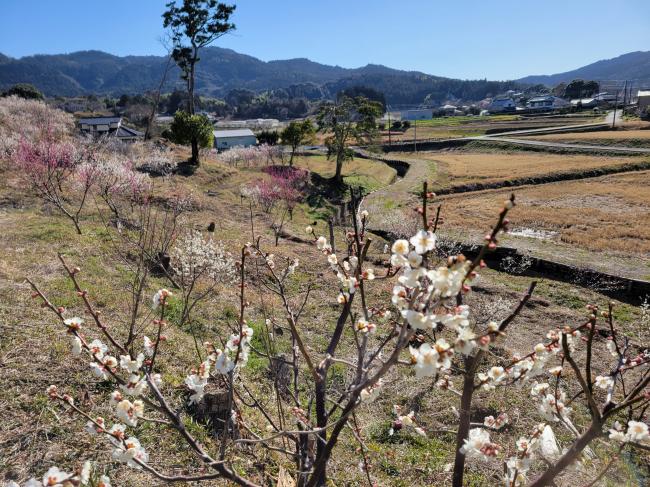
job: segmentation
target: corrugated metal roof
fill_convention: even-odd
[[[85,124],[96,125],[101,125],[105,124],[118,123],[121,121],[121,117],[91,117],[89,118],[83,118],[79,119],[79,123]]]
[[[233,137],[237,137],[254,136],[254,133],[249,129],[239,129],[235,130],[217,130],[213,131],[214,137],[218,139]]]

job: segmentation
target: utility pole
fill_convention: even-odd
[[[387,105],[387,109],[388,121],[388,131],[389,147],[392,146],[391,137],[391,124],[390,111],[388,111],[390,109]]]
[[[625,112],[625,108],[627,104],[627,85],[628,81],[626,79],[624,85],[623,104],[622,113],[624,116]]]

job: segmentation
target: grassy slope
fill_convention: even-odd
[[[0,423],[0,479],[19,478],[46,470],[53,462],[65,467],[77,465],[84,450],[98,455],[101,466],[111,469],[115,485],[131,486],[153,485],[146,476],[113,463],[103,443],[83,433],[83,422],[60,414],[47,400],[43,391],[51,382],[78,396],[105,397],[111,391],[72,364],[79,359],[70,356],[68,338],[47,312],[32,305],[23,276],[33,277],[59,304],[69,307],[74,314],[82,311],[56,260],[56,251],[62,251],[83,268],[81,277],[98,306],[119,330],[121,318],[127,311],[122,287],[129,275],[117,258],[116,250],[94,209],[84,220],[85,235],[77,237],[67,222],[21,191],[16,174],[4,165],[0,177],[0,219],[4,238],[0,242],[0,405],[6,420]],[[416,380],[410,373],[398,382],[396,373],[389,378],[386,391],[376,403],[361,408],[358,415],[363,436],[370,451],[371,473],[381,486],[438,485],[449,482],[450,474],[445,467],[453,457],[453,435],[438,431],[455,422],[449,404],[456,399],[449,394],[430,394],[431,382]],[[240,207],[239,186],[260,175],[256,169],[231,170],[209,162],[192,177],[177,176],[157,186],[161,196],[179,189],[191,190],[199,204],[197,210],[188,215],[187,225],[202,229],[211,221],[218,221],[217,234],[233,250],[250,239],[245,207]],[[516,325],[522,330],[518,339],[510,338],[496,352],[508,356],[527,349],[542,338],[548,326],[581,321],[585,302],[606,303],[604,297],[550,281],[540,284],[539,293]],[[301,331],[317,352],[324,345],[336,314],[335,287],[329,275],[316,276],[328,268],[312,246],[283,241],[273,252],[280,257],[297,255],[314,270],[301,270],[293,282],[294,290],[310,281],[320,282],[306,311]],[[501,316],[510,308],[527,285],[527,279],[501,275],[487,271],[479,284],[481,289],[472,297],[478,316]],[[195,330],[199,340],[214,340],[225,334],[225,322],[233,317],[234,291],[226,287],[213,295],[198,314]],[[169,327],[171,361],[162,370],[167,389],[179,385],[188,368],[196,364],[191,337],[187,330]],[[525,429],[540,419],[529,409],[525,391],[505,398],[498,392],[478,394],[482,415],[506,409],[516,420],[516,427]],[[143,426],[137,431],[161,468],[170,469],[187,459],[187,452],[172,434],[157,442],[152,428]],[[347,431],[335,454],[331,472],[335,485],[361,485],[364,477],[352,462],[358,445]],[[386,436],[393,403],[416,410],[423,426],[432,433],[425,439],[406,434]],[[502,467],[497,461],[484,465],[470,462],[468,480],[474,486],[494,485]],[[244,376],[261,396],[268,392],[263,385],[266,376],[264,360],[254,356]],[[634,328],[639,311],[622,304],[618,316],[635,337],[647,338],[645,330]],[[288,229],[296,233],[321,213],[302,204]],[[269,296],[263,309],[254,298],[249,318],[254,326],[267,313],[274,313],[274,301]],[[512,454],[517,433],[508,428],[492,436]],[[270,245],[267,214],[255,213],[256,229]],[[109,415],[100,401],[82,401],[93,414]],[[621,483],[628,480],[624,468],[608,473],[608,482]],[[378,281],[374,284],[384,300],[390,293],[391,283]],[[374,166],[368,170],[349,173],[382,181]],[[261,456],[272,474],[277,455]],[[573,485],[579,474],[571,474],[557,485]],[[201,438],[207,434],[196,423],[191,429]],[[289,347],[286,337],[277,339],[280,350]],[[371,249],[374,258],[382,245],[378,241]],[[346,373],[343,367],[334,370],[342,381]],[[218,197],[206,196],[206,190],[217,191]],[[165,282],[153,281],[151,291]],[[343,358],[353,351],[348,347],[342,351]],[[607,452],[595,450],[603,458]]]

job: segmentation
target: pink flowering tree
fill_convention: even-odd
[[[12,154],[18,149],[22,140],[38,142],[46,138],[58,141],[64,140],[72,133],[74,124],[72,115],[51,107],[42,101],[25,99],[14,96],[7,97],[0,98],[0,158],[11,158]]]
[[[267,485],[275,481],[257,460],[263,452],[271,452],[294,464],[293,482],[300,487],[319,487],[329,484],[328,467],[344,430],[349,429],[358,445],[358,461],[370,485],[374,484],[369,451],[356,419],[356,412],[383,394],[388,373],[395,381],[408,374],[435,385],[430,392],[457,406],[458,420],[444,428],[456,432],[452,486],[462,486],[467,459],[502,463],[501,483],[509,487],[553,485],[597,438],[618,453],[626,448],[649,449],[650,437],[645,419],[650,403],[650,353],[638,344],[633,344],[615,325],[611,306],[602,311],[591,305],[582,324],[549,329],[546,338],[525,354],[507,358],[491,353],[507,334],[517,334],[517,324],[535,289],[535,282],[504,318],[477,323],[467,303],[485,255],[497,246],[499,235],[507,229],[514,198],[507,199],[476,258],[470,260],[461,255],[441,259],[436,251],[438,216],[430,217],[430,195],[425,186],[419,211],[423,225],[412,237],[392,242],[390,260],[382,269],[375,269],[368,256],[372,241],[365,228],[370,215],[360,210],[345,238],[345,252],[336,253],[331,240],[306,229],[323,259],[322,266],[337,282],[332,298],[337,310],[324,342],[312,341],[304,309],[315,283],[298,284],[294,281],[300,260],[279,258],[265,251],[258,235],[242,248],[236,266],[239,311],[222,338],[206,343],[198,364],[186,374],[183,392],[162,382],[165,360],[179,360],[165,339],[168,308],[175,297],[166,288],[156,292],[145,316],[149,324],[138,327],[126,342],[93,305],[93,298],[81,282],[82,271],[60,260],[87,314],[87,322],[52,302],[35,282],[29,281],[37,299],[55,315],[70,337],[72,350],[97,378],[113,385],[110,403],[111,418],[92,416],[59,384],[48,387],[49,397],[86,422],[87,433],[104,437],[116,460],[167,482],[196,482],[223,479],[244,486]],[[540,416],[538,425],[523,428],[512,449],[491,440],[491,433],[510,424],[506,411],[471,422],[477,394],[484,390],[503,389],[504,398],[514,387],[529,392],[531,408]],[[216,386],[226,414],[219,418],[221,435],[197,440],[184,405],[201,405]],[[175,472],[164,471],[156,457],[156,439],[163,440],[170,430],[182,439],[194,459]],[[429,419],[397,404],[393,409],[392,435],[406,429],[423,436],[431,435]],[[272,400],[251,386],[246,370],[252,356],[268,362],[269,371],[275,371],[269,384]],[[262,324],[255,331],[249,324],[253,311],[250,301],[259,293]],[[336,365],[348,371],[342,387],[332,387]],[[612,465],[610,461],[594,474],[593,486]],[[141,424],[148,424],[148,442],[137,438]],[[390,299],[381,295],[382,282],[393,286]],[[281,345],[287,346],[288,354],[277,353]],[[275,300],[271,307],[264,304],[271,295]],[[253,344],[254,333],[261,340]]]
[[[151,178],[146,174],[135,170],[133,161],[116,153],[108,153],[102,150],[78,167],[76,171],[78,180],[82,187],[89,185],[93,188],[93,192],[105,203],[113,215],[117,225],[126,220],[124,205],[133,210],[134,205],[142,204],[144,200],[149,194],[152,188]]]
[[[57,141],[54,137],[47,136],[40,140],[31,140],[23,139],[20,143],[17,150],[12,154],[12,160],[19,168],[23,177],[28,181],[33,191],[42,199],[56,208],[73,223],[78,234],[82,234],[79,220],[97,173],[94,167],[86,167],[83,171],[81,180],[80,197],[74,195],[77,178],[76,172],[84,155],[72,142]]]
[[[275,244],[278,245],[279,239],[283,232],[283,228],[287,218],[292,219],[294,210],[297,204],[303,200],[305,188],[307,187],[309,174],[307,170],[284,166],[268,166],[263,170],[271,177],[254,181],[242,188],[242,196],[247,197],[251,203],[260,206],[266,214],[272,215],[273,219],[271,227],[275,235]]]

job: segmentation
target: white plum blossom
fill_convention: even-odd
[[[410,243],[414,246],[415,252],[419,254],[423,254],[434,249],[436,242],[436,237],[431,231],[420,230],[410,239]]]
[[[414,368],[417,378],[434,376],[437,372],[438,352],[427,343],[423,343],[420,347],[416,349],[412,347],[410,349],[412,360],[415,364]]]
[[[327,251],[331,249],[331,246],[327,243],[327,239],[323,236],[319,236],[316,242],[316,243],[318,250],[323,251]]]
[[[125,393],[137,397],[143,395],[146,391],[148,386],[146,381],[140,376],[136,374],[131,374],[128,381],[124,384],[120,385],[120,389]]]
[[[112,406],[116,406],[119,402],[123,400],[123,396],[121,392],[117,390],[116,390],[111,393],[111,397],[109,401],[111,405]]]
[[[127,355],[120,355],[120,367],[125,370],[131,373],[135,373],[139,371],[144,361],[144,354],[141,353],[134,359]]]
[[[359,331],[363,333],[372,333],[376,331],[376,325],[368,322],[366,319],[361,318],[357,321],[356,325],[357,331]]]
[[[200,276],[205,276],[215,281],[227,283],[232,282],[236,276],[236,265],[231,255],[226,251],[222,242],[214,240],[210,237],[206,238],[200,231],[194,230],[185,233],[177,240],[170,253],[171,265],[178,274],[182,282],[188,285]]]
[[[487,460],[490,457],[496,456],[499,450],[499,446],[491,442],[489,433],[485,429],[479,428],[474,428],[469,431],[468,438],[464,440],[464,445],[460,448],[461,453],[465,454],[468,458],[478,458],[483,460]]]
[[[453,355],[453,350],[445,339],[441,338],[435,342],[433,347],[427,343],[423,343],[418,349],[410,347],[411,359],[416,373],[416,377],[430,377],[436,374],[438,369],[446,370],[450,368],[451,364],[451,358]]]
[[[616,344],[614,340],[612,339],[607,341],[606,346],[611,355],[615,357],[618,357],[618,353],[616,349]]]
[[[106,369],[104,365],[96,363],[97,362],[92,362],[88,365],[95,376],[102,380],[108,380],[108,376],[106,373]]]
[[[159,307],[161,303],[165,302],[168,297],[172,296],[172,294],[169,290],[165,289],[159,289],[154,295],[152,300],[153,302],[153,308],[155,309]]]
[[[595,385],[600,388],[604,389],[608,389],[611,385],[613,385],[614,381],[611,377],[607,376],[597,376],[595,380]]]
[[[509,418],[507,413],[502,413],[495,418],[492,416],[487,416],[484,420],[484,425],[489,428],[496,430],[498,430],[505,426],[509,422]]]
[[[466,327],[461,329],[458,333],[454,346],[454,350],[462,354],[467,356],[472,355],[476,347],[476,343],[475,340],[476,336],[473,332],[469,327]]]
[[[136,460],[146,464],[149,458],[148,454],[142,446],[137,438],[133,437],[130,437],[126,439],[113,450],[113,459],[124,463],[133,468],[141,468]]]
[[[116,416],[129,426],[136,426],[139,418],[144,414],[144,406],[141,400],[135,400],[134,402],[124,399],[117,404],[116,409]]]
[[[199,403],[202,399],[204,395],[204,390],[207,385],[207,378],[202,378],[195,374],[193,374],[185,378],[185,385],[189,388],[192,393],[189,398],[190,405],[191,404]]]
[[[105,353],[107,352],[108,348],[101,340],[95,339],[88,346],[90,353],[98,359],[102,359]]]
[[[83,347],[82,342],[80,338],[76,336],[72,336],[72,353],[77,356],[81,354]]]
[[[44,486],[58,486],[62,485],[67,480],[74,476],[61,470],[58,467],[54,466],[49,468],[43,477],[43,482],[42,482]]]
[[[383,379],[379,379],[374,385],[363,389],[360,394],[360,400],[366,403],[370,403],[374,401],[378,397],[382,387],[383,387],[384,383]]]
[[[84,320],[78,317],[71,317],[73,318],[68,318],[64,320],[64,324],[71,330],[79,330],[84,322]]]
[[[490,380],[495,384],[497,384],[503,381],[507,376],[507,375],[504,370],[503,367],[494,366],[488,371],[487,375]]]
[[[412,251],[407,255],[407,259],[408,265],[412,268],[416,268],[420,266],[422,262],[422,256],[414,251]]]
[[[650,445],[650,438],[649,429],[648,425],[642,422],[636,421],[629,421],[627,431],[625,435],[625,441],[637,443],[644,445]]]
[[[557,399],[554,394],[547,394],[542,398],[539,409],[543,417],[551,421],[559,421],[560,418],[566,419],[571,412],[571,408],[565,405],[566,395],[563,391],[559,391]]]
[[[549,425],[545,425],[539,440],[539,445],[540,451],[543,457],[551,461],[555,460],[560,457],[560,452],[554,433],[552,429]]]
[[[401,255],[402,256],[406,256],[409,252],[410,249],[408,240],[401,239],[400,240],[396,240],[393,244],[391,250],[393,254]]]
[[[85,461],[84,464],[80,473],[79,479],[82,484],[86,484],[89,482],[91,473],[92,466],[90,461]]]
[[[146,357],[152,357],[154,352],[155,346],[154,342],[149,338],[149,337],[145,336],[143,337],[144,351]]]

